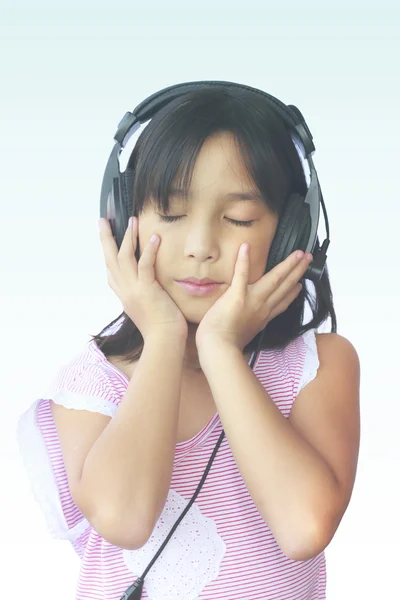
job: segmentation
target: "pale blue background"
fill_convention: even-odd
[[[398,244],[399,236],[399,105],[400,21],[396,2],[290,2],[280,8],[268,2],[220,3],[214,2],[179,3],[107,2],[79,2],[9,2],[0,8],[1,128],[1,162],[2,168],[1,221],[2,403],[0,453],[3,488],[1,495],[1,596],[14,594],[49,600],[72,600],[75,590],[80,562],[68,542],[56,542],[49,537],[43,516],[33,498],[16,448],[15,431],[18,416],[43,394],[56,370],[121,311],[121,303],[108,285],[97,228],[101,179],[120,118],[153,92],[179,82],[209,79],[235,81],[263,89],[287,103],[298,105],[310,126],[317,150],[314,157],[329,217],[331,239],[328,262],[340,332],[356,346],[361,362],[362,437],[358,473],[351,503],[331,544],[326,551],[328,575],[327,600],[352,600],[356,598],[393,598],[400,594],[398,581],[399,539],[399,326],[398,321],[399,291]],[[321,213],[320,241],[326,237]]]

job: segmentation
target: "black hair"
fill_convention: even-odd
[[[207,138],[219,133],[231,132],[249,175],[271,211],[280,218],[287,199],[291,193],[298,193],[305,197],[308,188],[303,166],[289,130],[283,121],[269,106],[262,96],[251,94],[245,90],[233,91],[215,88],[188,93],[175,99],[156,113],[139,136],[127,165],[133,172],[133,190],[128,209],[128,215],[139,216],[151,198],[158,208],[167,214],[171,184],[176,183],[188,192],[196,158]],[[306,285],[287,309],[269,322],[264,330],[258,333],[244,349],[243,353],[254,352],[262,334],[261,349],[282,348],[295,338],[325,322],[326,318],[331,317],[331,332],[336,332],[336,319],[327,265],[321,279],[314,284],[315,296],[310,294]],[[140,359],[144,344],[142,335],[128,315],[124,311],[97,334],[91,337],[106,356],[118,356],[124,363]],[[304,312],[306,300],[312,312],[312,319],[303,325]],[[118,330],[108,334],[103,333],[114,328],[121,319]],[[314,250],[320,248],[318,237]],[[136,260],[141,256],[137,247]]]

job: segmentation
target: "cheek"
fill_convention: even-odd
[[[264,247],[259,247],[253,248],[250,258],[249,277],[249,283],[253,283],[259,279],[265,274],[269,250],[269,248],[266,249],[264,245]]]
[[[164,287],[168,285],[175,275],[171,266],[173,262],[172,258],[167,251],[164,250],[159,246],[155,256],[154,265],[154,269],[155,277],[160,284]]]

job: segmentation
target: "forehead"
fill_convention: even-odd
[[[205,196],[210,196],[220,201],[233,202],[262,203],[263,199],[261,193],[254,185],[248,173],[239,149],[232,134],[228,132],[220,132],[205,140],[194,162],[190,186],[186,186],[186,191],[180,182],[179,175],[175,176],[169,191],[170,198],[181,200],[185,202]]]
[[[258,204],[263,203],[263,198],[260,192],[249,189],[244,189],[243,191],[233,190],[219,193],[217,197],[221,200],[234,202],[249,203],[254,203]],[[197,194],[190,190],[189,189],[186,193],[184,189],[175,185],[170,187],[170,197],[173,199],[180,199],[186,202],[192,200],[198,195],[202,194]]]

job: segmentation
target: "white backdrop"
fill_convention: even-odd
[[[1,100],[1,302],[3,341],[1,348],[2,412],[0,421],[1,515],[1,597],[14,594],[47,600],[71,600],[74,596],[80,563],[69,543],[50,539],[42,513],[33,498],[17,447],[15,433],[18,416],[43,395],[54,373],[123,309],[108,284],[97,227],[101,180],[119,120],[142,100],[161,88],[186,81],[215,79],[233,81],[258,87],[301,110],[313,133],[316,150],[314,158],[329,218],[331,242],[327,258],[340,332],[356,347],[361,363],[361,445],[357,478],[351,503],[327,551],[327,600],[344,600],[400,597],[398,578],[399,544],[399,444],[398,339],[399,273],[396,241],[399,237],[399,106],[400,18],[394,2],[384,1],[372,8],[369,3],[337,2],[324,6],[307,1],[278,9],[275,4],[246,2],[235,5],[212,2],[154,4],[144,8],[143,2],[91,3],[74,0],[51,3],[22,1],[2,7],[0,20]],[[320,241],[326,238],[321,212]]]

